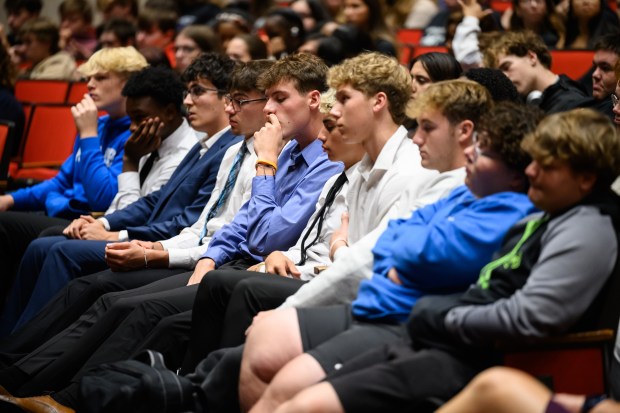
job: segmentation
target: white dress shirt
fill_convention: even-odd
[[[349,209],[349,220],[348,239],[349,245],[354,244],[367,234],[379,226],[401,196],[404,187],[416,194],[430,182],[440,174],[436,171],[426,169],[421,166],[421,159],[418,147],[407,136],[407,130],[401,125],[385,144],[375,162],[366,154],[361,160],[354,178],[350,183],[347,198]],[[343,246],[336,251],[335,258],[345,253],[349,247]]]
[[[230,126],[228,126],[218,132],[211,137],[207,134],[202,135],[198,134],[190,127],[191,135],[194,141],[198,138],[198,143],[202,146],[199,153],[201,158],[230,128]],[[129,241],[129,238],[127,230],[119,230],[118,242]],[[102,222],[106,230],[110,232],[110,227],[109,223],[105,217],[102,217],[97,219]]]
[[[304,307],[349,303],[356,297],[359,284],[363,279],[369,279],[372,275],[373,256],[372,249],[381,234],[387,226],[388,218],[408,218],[416,208],[433,203],[446,196],[456,187],[463,184],[465,176],[465,167],[442,173],[421,187],[417,185],[409,186],[404,186],[405,190],[400,201],[396,203],[379,226],[356,243],[346,250],[346,254],[338,254],[333,264],[310,282],[304,285],[293,295],[289,297],[279,308]]]
[[[307,256],[305,264],[296,268],[301,272],[300,279],[305,281],[315,277],[314,268],[321,265],[331,265],[331,260],[329,257],[329,244],[333,231],[339,228],[341,224],[341,217],[343,212],[347,211],[347,195],[350,181],[354,178],[359,162],[346,170],[347,181],[344,184],[336,196],[332,204],[328,209],[325,216],[319,237],[316,243],[306,250]],[[301,260],[301,245],[302,241],[314,220],[317,214],[324,204],[326,197],[340,174],[336,174],[327,181],[320,195],[313,214],[308,221],[308,223],[296,245],[282,253],[296,264]],[[316,238],[318,226],[316,224],[307,238],[306,243],[310,243]]]
[[[120,209],[157,190],[167,182],[176,168],[196,142],[196,136],[194,131],[184,118],[182,123],[174,132],[161,142],[158,152],[159,156],[154,162],[141,187],[140,184],[140,174],[136,171],[124,172],[118,175],[118,192],[106,212],[108,214]],[[150,155],[149,153],[140,159],[139,164],[139,169],[141,171]]]
[[[207,214],[218,199],[221,192],[225,185],[235,157],[243,142],[236,143],[227,150],[220,165],[215,185],[210,198],[197,221],[190,227],[186,227],[176,236],[167,240],[159,241],[169,253],[169,268],[180,268],[193,269],[206,250],[213,234],[226,224],[230,222],[243,204],[248,201],[251,195],[252,180],[255,175],[255,165],[257,157],[253,147],[253,137],[245,141],[248,151],[243,160],[234,186],[225,203],[220,209],[217,215],[208,222],[206,235],[202,240],[202,245],[199,245],[201,231],[204,227]]]

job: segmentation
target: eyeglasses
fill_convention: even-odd
[[[616,94],[612,93],[611,96],[612,104],[612,108],[618,105],[618,104],[620,100]]]
[[[196,84],[193,85],[183,92],[183,98],[185,99],[188,95],[190,96],[192,100],[196,100],[205,93],[208,92],[212,92],[223,93],[223,91],[213,88],[209,88]]]
[[[237,112],[242,110],[243,106],[249,103],[261,101],[265,101],[269,98],[265,97],[253,99],[249,99],[241,100],[234,98],[230,95],[225,95],[224,97],[226,105],[232,104],[233,109]]]

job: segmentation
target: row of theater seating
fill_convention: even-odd
[[[555,73],[560,74],[564,74],[575,80],[586,74],[591,67],[594,51],[590,50],[551,50],[552,64],[551,70]],[[423,31],[420,29],[403,29],[398,32],[398,40],[400,44],[400,59],[402,64],[408,64],[411,59],[425,53],[432,52],[447,52],[446,47],[419,46]]]
[[[70,110],[71,106],[80,101],[87,90],[85,82],[50,81],[45,80],[18,80],[15,87],[15,95],[22,104],[25,116],[24,137],[15,136],[14,125],[10,122],[2,122],[0,126],[0,150],[2,154],[0,158],[0,188],[6,188],[8,176],[14,181],[38,181],[48,179],[56,175],[58,168],[71,152],[77,131]],[[12,148],[17,141],[20,145],[17,159],[10,159],[6,148]]]

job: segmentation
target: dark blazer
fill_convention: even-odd
[[[109,223],[112,231],[127,229],[130,239],[149,240],[153,241],[165,239],[175,236],[184,228],[190,226],[196,222],[209,199],[214,186],[221,161],[227,149],[232,145],[240,141],[242,137],[236,136],[229,130],[199,159],[199,152],[201,148],[199,142],[192,148],[181,162],[167,183],[158,190],[142,198],[128,206],[105,217]]]

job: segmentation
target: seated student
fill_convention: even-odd
[[[171,70],[147,68],[132,75],[124,86],[122,93],[126,98],[126,108],[131,121],[130,129],[133,135],[125,142],[123,161],[123,171],[118,177],[119,190],[107,211],[108,214],[120,209],[157,190],[166,183],[176,168],[196,141],[195,133],[189,126],[182,113],[182,105],[184,86]],[[0,320],[0,331],[6,336],[12,329],[27,305],[30,312],[37,312],[59,287],[57,277],[38,279],[50,246],[59,241],[54,237],[43,237],[35,240],[28,246]],[[74,232],[69,235],[77,239],[82,239],[76,227]],[[83,219],[95,220],[86,215]],[[63,275],[59,281],[65,282]]]
[[[19,74],[19,78],[42,80],[76,80],[76,63],[73,57],[69,53],[59,49],[59,30],[58,26],[46,18],[40,17],[35,19],[30,20],[24,24],[20,30],[19,35],[22,42],[19,46],[14,47],[16,53],[15,55],[19,63],[23,63],[18,59],[23,59],[24,63],[28,63],[30,66]]]
[[[505,32],[492,43],[489,48],[484,51],[487,60],[496,68],[501,69],[513,83],[522,97],[530,104],[537,106],[547,114],[565,111],[575,108],[589,105],[587,95],[579,83],[562,74],[557,75],[550,70],[551,64],[551,54],[540,37],[529,30],[519,32]]]
[[[147,7],[140,11],[137,22],[138,30],[136,36],[137,46],[139,50],[148,50],[148,48],[155,48],[165,53],[171,67],[175,67],[174,39],[176,32],[177,17],[176,13],[162,9],[155,9],[151,7]]]
[[[392,220],[373,248],[374,263],[372,279],[361,281],[357,297],[351,305],[342,305],[277,311],[257,322],[250,331],[241,367],[239,391],[241,408],[272,412],[276,406],[306,386],[312,384],[366,348],[397,340],[403,333],[401,325],[417,300],[426,295],[436,293],[447,294],[467,288],[501,242],[508,228],[534,210],[526,195],[527,181],[523,172],[529,159],[519,148],[522,138],[535,128],[538,119],[527,107],[510,104],[499,104],[482,116],[476,130],[477,140],[465,151],[468,159],[466,186],[457,188],[446,198],[414,212],[410,219]],[[267,346],[282,338],[279,354],[266,353]],[[420,129],[436,127],[437,123],[421,117]],[[298,378],[290,374],[303,366],[305,373]],[[459,126],[474,128],[472,123]],[[434,89],[433,84],[426,93]]]
[[[28,244],[48,227],[69,224],[68,220],[93,211],[101,211],[107,209],[118,190],[117,177],[122,167],[123,147],[130,134],[130,119],[126,116],[125,99],[120,93],[129,75],[146,67],[146,60],[133,48],[118,48],[96,53],[78,71],[89,78],[89,92],[80,103],[71,109],[79,134],[76,140],[73,153],[63,164],[57,176],[35,186],[18,190],[10,194],[0,196],[0,211],[12,209],[17,212],[0,212],[0,259],[9,274],[14,272]],[[44,211],[48,216],[21,212],[22,211]],[[97,118],[98,110],[106,111],[107,115]]]
[[[107,267],[105,260],[105,251],[108,241],[122,241],[132,239],[151,241],[175,235],[196,220],[210,197],[222,158],[228,147],[242,139],[231,133],[224,107],[224,91],[229,85],[230,73],[236,64],[227,57],[214,54],[204,54],[185,72],[185,79],[189,85],[189,93],[184,102],[189,106],[189,120],[196,129],[207,133],[192,148],[175,171],[168,183],[159,190],[118,211],[95,220],[90,217],[82,217],[71,223],[64,234],[71,237],[79,233],[79,240],[67,240],[63,237],[52,237],[37,242],[42,244],[40,255],[45,258],[38,278],[47,284],[48,289],[39,289],[48,300],[55,291],[73,278],[103,270]],[[21,325],[31,318],[45,301],[37,301],[34,309],[25,311],[17,325]],[[196,113],[197,108],[206,109],[207,113]],[[194,133],[190,128],[186,128],[187,135]]]
[[[115,18],[108,21],[102,25],[99,37],[98,39],[99,47],[103,48],[110,47],[115,47],[136,46],[136,35],[137,27],[132,21],[116,18]]]
[[[58,7],[58,11],[60,16],[59,47],[72,55],[77,60],[81,60],[88,59],[94,51],[97,45],[97,38],[95,29],[92,25],[92,8],[88,1],[84,0],[63,0]]]
[[[19,31],[24,24],[30,20],[38,17],[42,8],[42,0],[8,0],[4,2],[4,7],[6,14],[7,26],[9,30],[8,33],[4,28],[0,28],[0,32],[3,32],[2,37],[6,36],[7,43],[4,45],[8,48],[19,43]]]
[[[212,237],[206,255],[216,244],[220,264],[235,258],[240,258],[234,265],[247,267],[248,260],[256,264],[258,254],[290,245],[299,235],[313,211],[313,207],[326,180],[343,169],[340,163],[331,163],[321,149],[321,142],[316,139],[323,125],[319,110],[320,92],[325,86],[326,66],[315,56],[299,54],[290,56],[276,63],[261,76],[260,87],[266,87],[267,102],[264,111],[269,114],[269,121],[255,136],[254,147],[257,155],[256,174],[252,182],[252,197],[241,209],[230,224],[226,225]],[[186,291],[194,291],[198,286],[167,291],[172,288],[185,286],[192,276],[202,277],[208,270],[200,265],[205,259],[198,262],[194,271],[170,277],[167,273],[160,282],[147,285],[140,289],[105,295],[91,309],[100,320],[91,334],[100,334],[104,336],[120,323],[129,310],[143,303],[149,291],[149,300],[159,292],[161,297],[176,299],[169,308],[177,309],[177,305],[191,308],[192,300],[185,304]],[[105,276],[98,279],[96,274],[85,281],[93,280],[77,297],[69,291],[65,297],[61,292],[55,301],[63,314],[62,328],[79,317],[98,296],[107,291],[118,291],[123,289],[116,277]],[[40,385],[47,387],[65,384],[55,366],[50,366],[50,371],[55,370],[54,384],[42,379],[39,384],[30,383],[32,392]],[[84,360],[72,358],[71,365],[64,365],[69,378]],[[295,140],[282,150],[279,159],[277,154],[282,144],[291,138]],[[40,326],[44,329],[58,321],[54,319]],[[37,362],[32,375],[45,366]],[[16,364],[24,367],[28,362],[26,357]],[[72,341],[79,337],[70,335],[65,338]],[[62,334],[71,332],[74,327],[69,327]],[[74,283],[79,290],[84,283]],[[47,361],[55,362],[56,354]],[[62,345],[61,353],[66,351],[67,346]],[[37,380],[47,376],[39,373]],[[275,161],[278,170],[274,177]],[[51,344],[61,342],[56,338]],[[119,305],[111,306],[117,300]],[[110,325],[112,317],[116,320]],[[142,339],[138,333],[135,338]],[[80,350],[80,344],[75,349]]]
[[[543,120],[535,132],[527,137],[522,145],[534,159],[526,170],[530,183],[529,196],[533,203],[543,211],[516,225],[509,233],[494,260],[484,267],[477,282],[464,293],[445,296],[430,296],[419,299],[406,326],[410,340],[376,348],[346,363],[322,383],[309,387],[283,406],[278,412],[319,410],[324,411],[372,411],[379,409],[394,411],[428,410],[430,406],[450,398],[480,371],[496,363],[498,358],[493,346],[496,340],[508,340],[515,344],[591,327],[592,319],[596,317],[597,298],[605,288],[617,260],[620,198],[608,188],[620,171],[620,142],[608,119],[596,112],[582,109],[553,115]]]
[[[363,175],[352,182],[347,196],[350,221],[349,230],[339,229],[331,239],[324,239],[326,254],[336,255],[336,263],[346,258],[349,252],[343,242],[355,244],[370,233],[379,231],[386,226],[385,221],[393,216],[394,204],[401,202],[420,206],[431,203],[446,195],[463,181],[465,158],[462,150],[471,144],[468,133],[447,135],[439,142],[435,143],[435,134],[429,137],[421,129],[414,139],[415,145],[403,140],[396,156],[398,160],[382,174],[390,148],[386,145],[370,171],[377,177],[363,178],[373,158],[366,155],[358,171]],[[184,363],[184,371],[193,371],[197,362],[221,345],[225,347],[242,344],[245,331],[256,312],[274,308],[295,292],[305,283],[314,278],[314,273],[295,266],[300,255],[290,249],[288,253],[274,252],[265,259],[266,272],[294,278],[257,277],[251,273],[215,272],[203,280],[197,294],[193,315],[190,350]],[[331,112],[346,142],[360,141],[369,148],[384,132],[398,127],[397,133],[404,133],[399,124],[403,119],[408,84],[401,83],[397,89],[395,60],[373,52],[353,58],[330,70],[329,83],[338,90],[337,101]],[[478,120],[480,113],[488,109],[490,102],[482,89],[476,89],[477,93],[469,93],[468,84],[461,84],[441,97],[440,108],[446,108],[457,102],[468,109],[454,112],[455,124],[465,117]],[[407,183],[401,183],[398,178],[410,175],[401,162],[416,163],[418,146],[422,152],[421,165],[428,169],[441,172],[420,186],[420,173]],[[371,108],[373,104],[372,97],[384,94],[389,105],[380,110],[374,108],[372,117],[359,118],[361,100]],[[397,184],[399,191],[397,197],[387,192]],[[407,146],[417,149],[415,153],[406,153]],[[400,91],[402,98],[396,101],[396,91]],[[373,189],[382,184],[384,189]],[[173,332],[159,333],[168,336]],[[332,264],[328,257],[325,264]],[[407,195],[401,198],[403,190]]]

